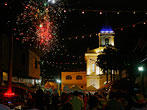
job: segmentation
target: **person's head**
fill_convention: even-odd
[[[115,92],[110,92],[109,94],[109,98],[112,99],[116,99],[117,97],[117,93]]]
[[[76,96],[78,96],[79,92],[78,94],[78,91],[74,91],[73,95]]]
[[[98,105],[98,98],[95,96],[93,95],[89,97],[88,104],[90,108],[96,108]]]
[[[73,110],[73,107],[71,103],[69,102],[67,102],[63,104],[62,109],[63,110]]]
[[[66,97],[68,95],[64,92],[62,92],[61,97]]]
[[[106,99],[100,98],[98,102],[98,107],[100,110],[105,108],[107,104],[107,103]]]

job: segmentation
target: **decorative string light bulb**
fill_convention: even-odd
[[[82,14],[85,14],[84,10],[83,12],[82,10]]]
[[[133,13],[134,14],[136,14],[135,10]]]
[[[100,14],[101,16],[102,12],[101,10],[99,14]]]
[[[5,1],[5,6],[7,6],[8,5]]]
[[[133,27],[135,27],[135,24],[133,24]]]

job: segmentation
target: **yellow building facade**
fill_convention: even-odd
[[[65,86],[69,88],[73,87],[75,85],[81,88],[82,89],[86,89],[86,72],[62,72],[61,75],[61,88],[64,92],[64,88]]]
[[[105,84],[106,80],[106,75],[104,75],[102,69],[100,67],[96,66],[97,56],[101,54],[102,54],[103,50],[108,46],[114,46],[114,36],[115,34],[113,30],[109,27],[104,27],[104,29],[103,27],[98,35],[99,39],[99,47],[95,49],[89,50],[88,49],[86,54],[85,52],[86,69],[85,72],[82,73],[78,72],[62,72],[61,76],[62,82],[62,90],[66,84],[67,85],[70,87],[73,85],[78,85],[80,88],[82,85],[83,89],[85,89],[91,86],[96,87],[94,88],[98,89]],[[76,76],[78,75],[80,75],[84,78],[83,79],[79,81],[80,80],[76,80]],[[66,78],[68,75],[72,77],[72,79],[70,80],[66,80],[69,78]],[[110,80],[110,76],[108,76],[108,80]],[[112,72],[113,74],[113,71]]]

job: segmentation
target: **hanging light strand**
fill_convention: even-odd
[[[96,33],[93,33],[81,35],[74,36],[65,38],[62,38],[62,41],[67,40],[79,40],[87,38],[90,38],[94,37],[95,39],[95,36],[99,36],[98,35],[97,31]],[[115,31],[119,31],[118,30],[124,31],[123,30],[128,28],[131,27],[135,28],[137,25],[142,24],[146,24],[147,22],[147,20],[139,22],[132,24],[128,24],[130,25],[123,26],[116,28],[112,29]]]

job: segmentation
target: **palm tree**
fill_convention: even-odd
[[[107,60],[108,64],[107,62],[108,65],[107,65],[110,72],[110,79],[112,82],[112,71],[114,68],[115,63],[115,59],[116,49],[113,47],[108,46],[105,50],[104,48],[104,52],[107,56]]]
[[[99,55],[98,55],[96,63],[97,67],[98,65],[103,71],[105,75],[106,72],[106,83],[108,83],[108,70],[107,59],[107,55],[103,53]]]
[[[99,66],[104,72],[106,69],[107,73],[107,77],[106,75],[107,79],[106,77],[107,80],[106,80],[108,84],[108,71],[110,71],[110,78],[112,82],[112,70],[116,70],[114,71],[118,70],[120,71],[119,74],[120,72],[119,76],[120,78],[122,77],[121,72],[124,67],[124,60],[123,58],[117,49],[116,49],[113,47],[109,46],[105,48],[102,54],[101,54],[97,56],[97,60],[96,62],[97,66]],[[115,73],[113,77],[114,77],[113,80],[115,77]]]

